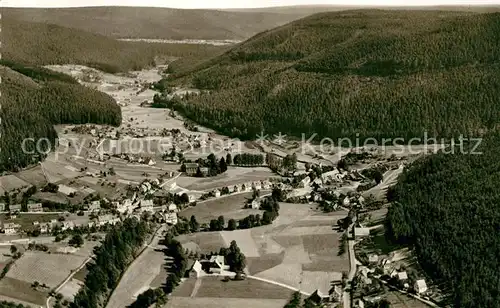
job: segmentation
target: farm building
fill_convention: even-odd
[[[41,203],[36,203],[32,204],[28,204],[27,206],[28,210],[28,212],[43,212],[43,208]]]
[[[419,279],[421,280],[417,280],[414,285],[414,288],[417,294],[425,293],[427,291],[427,287],[426,283],[424,279]]]
[[[198,164],[196,163],[186,163],[185,165],[186,169],[186,173],[187,175],[192,176],[196,175],[198,167]]]
[[[370,235],[370,229],[368,228],[355,228],[354,231],[356,237],[365,237]]]
[[[216,198],[221,196],[221,191],[219,189],[215,189],[214,191],[214,195]]]
[[[5,211],[5,203],[0,203],[0,212],[1,212]]]

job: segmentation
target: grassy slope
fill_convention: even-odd
[[[129,7],[88,7],[86,8],[59,8],[55,9],[13,8],[4,8],[4,15],[20,20],[34,22],[53,23],[61,26],[83,30],[93,33],[122,38],[152,38],[175,39],[191,38],[204,39],[244,39],[260,32],[308,15],[299,11],[292,14],[283,14],[259,12],[231,12],[211,10],[190,10],[163,8]]]
[[[282,132],[287,134],[316,133],[334,138],[347,136],[376,137],[405,137],[422,136],[423,130],[443,138],[492,128],[500,119],[498,114],[488,112],[497,108],[500,83],[498,72],[500,20],[500,14],[477,14],[460,12],[394,11],[349,11],[317,14],[275,29],[260,33],[224,54],[205,63],[192,73],[173,81],[180,83],[191,83],[198,87],[213,90],[213,94],[200,96],[179,107],[188,117],[232,135],[252,138],[263,128],[270,133]]]

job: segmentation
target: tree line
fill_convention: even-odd
[[[128,218],[120,224],[111,229],[100,246],[94,248],[94,257],[92,262],[87,265],[88,272],[85,278],[84,284],[75,296],[73,301],[69,306],[74,308],[99,307],[105,305],[110,294],[117,285],[121,276],[142,247],[147,237],[152,231],[151,226],[146,222],[138,220],[134,218]]]

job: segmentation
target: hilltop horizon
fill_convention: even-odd
[[[371,8],[382,7],[393,8],[416,7],[489,7],[500,6],[500,1],[494,0],[468,1],[440,0],[442,1],[419,0],[410,1],[388,0],[374,4],[373,1],[361,0],[355,0],[344,3],[341,2],[331,3],[332,1],[313,3],[302,3],[302,0],[287,0],[269,3],[263,3],[263,1],[253,1],[257,5],[247,5],[246,1],[240,4],[231,2],[227,6],[225,0],[214,1],[212,5],[207,6],[205,2],[202,3],[195,0],[179,2],[178,4],[166,4],[152,0],[138,2],[135,5],[132,0],[127,2],[116,0],[108,0],[106,4],[99,0],[87,1],[84,3],[80,3],[74,0],[61,0],[56,2],[52,1],[16,0],[17,1],[5,0],[3,7],[6,8],[79,8],[102,7],[128,7],[151,8],[161,8],[194,10],[198,9],[203,10],[244,10],[294,8],[316,8],[320,7],[327,8]]]

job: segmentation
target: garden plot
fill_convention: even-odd
[[[51,288],[53,288],[60,284],[67,276],[71,274],[71,271],[79,267],[87,258],[86,256],[75,254],[58,254],[54,253],[50,254],[42,252],[32,251],[27,251],[20,259],[16,261],[7,274],[6,277],[26,282],[26,283],[30,284],[37,280],[41,284],[45,283]]]

